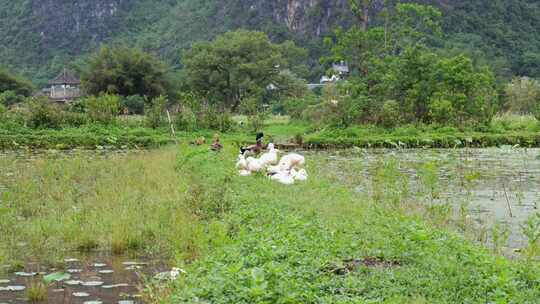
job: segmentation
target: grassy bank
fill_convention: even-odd
[[[540,147],[540,125],[533,117],[513,116],[504,116],[495,118],[490,127],[482,130],[461,130],[450,127],[422,126],[410,126],[388,129],[371,126],[355,126],[344,129],[328,128],[316,128],[306,123],[289,120],[286,116],[276,116],[268,119],[263,129],[268,139],[280,143],[296,143],[307,149],[324,149],[357,147],[366,148],[450,148],[473,147],[490,147],[508,145],[526,147]],[[158,147],[178,141],[189,142],[201,136],[205,137],[209,143],[217,132],[212,130],[184,131],[177,131],[177,137],[173,138],[168,127],[154,129],[143,127],[141,123],[120,120],[114,126],[85,125],[79,128],[47,129],[36,130],[22,127],[0,129],[0,150],[9,150],[25,148],[40,149],[64,149],[79,148],[94,149],[103,147],[118,148],[139,148]],[[245,121],[244,126],[237,125],[234,129],[221,135],[224,139],[237,145],[254,141],[254,132],[247,127],[247,118],[239,116],[234,118],[236,122]]]
[[[36,130],[28,128],[20,127],[9,129],[0,129],[0,150],[9,150],[29,148],[34,149],[57,149],[62,150],[66,149],[79,148],[94,149],[102,147],[122,148],[151,147],[157,147],[174,142],[174,140],[166,130],[137,127],[123,126],[121,125],[115,126],[86,125],[78,128],[48,129],[40,129]]]
[[[533,303],[539,295],[540,270],[536,263],[512,262],[493,255],[445,229],[434,228],[446,220],[437,219],[437,209],[426,219],[413,201],[408,199],[405,185],[396,180],[395,167],[382,165],[375,174],[374,196],[356,192],[339,181],[339,174],[328,169],[322,160],[315,158],[308,165],[311,175],[308,183],[287,187],[276,184],[263,177],[239,178],[230,171],[232,152],[228,163],[205,154],[192,154],[180,167],[196,172],[203,184],[214,185],[214,181],[227,181],[223,203],[230,207],[222,216],[228,231],[229,241],[187,267],[187,274],[167,299],[171,303],[492,303]]]
[[[196,258],[205,246],[203,242],[212,242],[213,236],[205,232],[196,215],[191,212],[186,203],[186,174],[175,170],[176,152],[173,148],[151,152],[132,153],[125,155],[114,154],[101,158],[93,154],[72,154],[64,156],[57,155],[34,157],[28,161],[9,157],[0,159],[0,235],[0,264],[22,265],[30,261],[54,265],[65,257],[96,250],[120,254],[130,254],[159,257],[167,260]]]
[[[406,180],[400,179],[392,163],[382,163],[373,174],[372,190],[359,192],[354,191],[355,176],[352,171],[347,183],[342,182],[345,172],[337,171],[322,157],[308,158],[309,182],[289,187],[277,184],[262,176],[239,177],[233,167],[236,151],[232,143],[226,141],[226,150],[219,154],[212,153],[205,147],[173,147],[154,151],[103,158],[74,157],[64,158],[43,158],[26,163],[3,158],[0,182],[5,188],[0,206],[0,264],[22,265],[26,260],[52,264],[66,256],[90,250],[105,250],[114,254],[125,253],[159,256],[188,272],[165,290],[148,285],[145,296],[158,302],[185,303],[532,303],[540,296],[540,269],[535,261],[509,261],[473,244],[450,230],[446,224],[451,212],[419,206],[408,190]]]

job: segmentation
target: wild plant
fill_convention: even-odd
[[[528,244],[527,248],[524,251],[527,262],[538,257],[540,253],[540,213],[537,212],[529,217],[525,223],[521,225],[522,233],[526,236]]]
[[[498,222],[493,226],[492,231],[492,232],[493,253],[498,255],[502,254],[502,250],[504,246],[506,246],[507,243],[510,236],[510,230],[508,226],[499,222]]]

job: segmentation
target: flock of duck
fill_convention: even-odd
[[[307,172],[304,168],[305,162],[304,156],[294,153],[285,154],[280,160],[279,155],[281,151],[275,148],[273,143],[268,144],[266,151],[257,158],[253,156],[247,156],[259,147],[260,149],[260,142],[258,138],[257,145],[253,147],[256,149],[247,149],[243,148],[238,156],[236,167],[241,176],[249,176],[257,172],[261,172],[266,173],[269,178],[282,184],[291,185],[298,181],[306,181],[308,177]]]

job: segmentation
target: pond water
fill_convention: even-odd
[[[94,253],[81,258],[68,258],[64,261],[66,268],[62,270],[44,267],[39,265],[29,264],[25,268],[6,277],[0,277],[0,303],[28,303],[27,296],[28,289],[32,286],[32,282],[43,282],[43,275],[57,272],[66,273],[70,277],[64,281],[51,283],[47,289],[47,299],[43,303],[63,303],[84,304],[113,303],[128,304],[141,303],[140,286],[143,276],[151,277],[167,268],[158,261],[154,261],[142,259],[130,259],[126,257],[112,257],[107,254]]]
[[[324,161],[327,170],[337,172],[336,177],[359,192],[368,195],[373,191],[374,173],[381,163],[393,162],[405,178],[415,198],[422,204],[449,204],[457,214],[459,210],[465,210],[479,233],[483,230],[488,231],[497,223],[506,227],[509,233],[506,251],[510,257],[514,249],[523,248],[528,242],[522,231],[522,226],[529,217],[540,211],[540,149],[515,149],[507,147],[482,149],[413,149],[409,150],[359,149],[331,151],[305,152],[308,159]],[[142,259],[132,260],[126,257],[113,257],[108,254],[93,253],[67,262],[66,269],[61,270],[71,275],[68,281],[52,284],[48,289],[48,303],[74,303],[78,304],[119,303],[123,304],[140,303],[140,293],[141,275],[152,276],[168,269],[158,261]],[[0,303],[27,303],[27,292],[32,282],[42,280],[40,272],[48,274],[60,270],[44,268],[37,265],[26,265],[22,273],[0,277]],[[91,158],[104,158],[114,155],[140,152],[132,151],[71,151],[65,152],[47,152],[47,157],[65,157],[72,154],[85,155]],[[19,152],[8,155],[17,162],[26,163],[43,157],[43,152],[30,153]],[[0,154],[0,159],[8,154]],[[430,173],[436,177],[430,179]]]
[[[455,211],[465,209],[472,220],[479,234],[482,230],[489,231],[496,224],[509,232],[506,252],[510,253],[527,245],[527,240],[522,231],[522,226],[528,218],[540,211],[540,149],[516,149],[509,147],[501,148],[471,149],[452,149],[368,150],[360,149],[343,151],[309,152],[325,158],[330,166],[338,170],[344,182],[349,183],[360,192],[369,194],[372,188],[374,169],[390,160],[394,161],[399,169],[407,178],[411,192],[422,193],[415,197],[426,204],[450,204]],[[428,187],[433,188],[437,195],[433,196],[425,193]],[[434,173],[435,179],[429,180],[429,170]]]

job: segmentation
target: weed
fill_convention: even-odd
[[[27,294],[28,301],[32,303],[43,302],[47,300],[48,296],[47,286],[42,282],[41,281],[33,280],[27,290]]]

